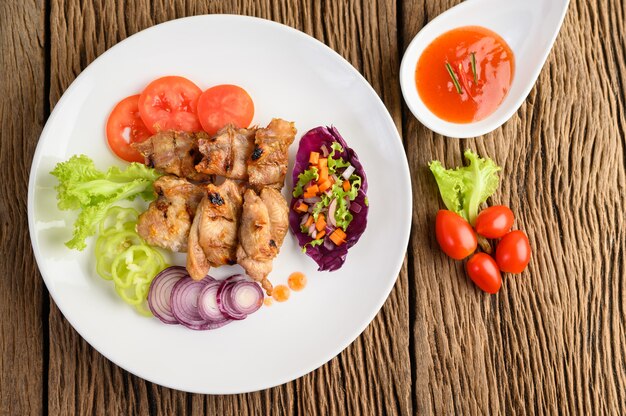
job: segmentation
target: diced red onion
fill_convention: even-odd
[[[328,250],[332,251],[335,247],[335,245],[330,238],[325,238],[323,244],[324,247]]]
[[[310,214],[309,213],[305,213],[302,218],[300,224],[301,226],[305,224],[308,220],[310,216]]]
[[[334,183],[337,183],[339,180],[337,175],[335,174],[332,175],[332,176]]]
[[[173,266],[165,269],[155,276],[151,283],[148,295],[148,305],[153,315],[166,324],[178,324],[177,318],[173,315],[170,300],[171,293],[175,284],[181,279],[188,276],[186,269],[180,266]]]
[[[315,204],[321,201],[321,198],[317,196],[309,198],[304,198],[303,201],[309,204]]]
[[[313,235],[315,232],[315,224],[311,224],[308,229],[308,235],[313,236]]]
[[[355,167],[351,165],[349,165],[344,171],[342,174],[342,177],[346,180],[348,180],[355,171]]]
[[[350,208],[353,212],[357,214],[361,212],[362,208],[361,205],[356,202],[352,202],[350,206]]]
[[[215,280],[211,278],[196,281],[188,277],[184,277],[177,282],[172,289],[170,301],[173,315],[177,319],[179,323],[191,329],[198,330],[203,330],[212,329],[211,325],[200,314],[198,308],[199,293],[203,290],[206,284]]]
[[[333,226],[337,226],[335,216],[336,210],[337,200],[338,199],[334,198],[329,205],[328,214],[328,222]]]
[[[223,282],[217,281],[213,281],[206,284],[200,293],[198,299],[198,311],[200,315],[206,322],[212,326],[212,329],[220,327],[229,323],[232,321],[219,310],[217,303],[217,293],[219,286],[223,284]]]
[[[329,155],[329,151],[326,145],[322,145],[320,149],[323,157],[327,157]]]

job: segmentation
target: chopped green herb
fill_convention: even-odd
[[[474,79],[474,83],[477,84],[477,76],[476,65],[475,52],[472,52],[471,55],[471,66],[473,74]]]
[[[462,90],[456,75],[453,70],[451,66],[447,61],[445,65],[448,72],[451,78],[456,89],[459,94],[462,94]]]

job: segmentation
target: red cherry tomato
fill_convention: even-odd
[[[210,135],[214,135],[216,132],[227,124],[232,123],[239,128],[245,128],[249,126],[254,116],[254,104],[249,94],[242,88],[238,86],[225,84],[212,87],[203,92],[198,99],[197,108],[197,112],[199,120],[204,130]]]
[[[528,238],[524,232],[516,230],[507,234],[501,239],[496,248],[496,262],[501,271],[512,273],[522,273],[530,261],[531,254],[531,250]]]
[[[482,290],[493,295],[498,292],[502,283],[501,274],[496,263],[492,257],[484,253],[480,252],[473,255],[466,264],[466,271],[473,282]]]
[[[442,250],[450,257],[457,260],[461,260],[475,251],[477,246],[477,238],[475,232],[467,221],[457,214],[451,211],[445,210],[440,210],[436,217],[436,238]]]
[[[197,102],[202,91],[191,81],[181,76],[167,76],[152,81],[143,91],[140,96],[138,106],[141,117],[151,133],[167,130],[176,130],[190,132],[196,132],[202,130],[196,111]]]
[[[475,222],[475,230],[480,235],[492,239],[500,238],[510,231],[514,221],[514,213],[506,206],[499,205],[487,208],[481,211],[478,215]]]
[[[147,139],[151,135],[141,118],[139,114],[138,107],[139,95],[134,95],[123,99],[116,105],[109,116],[106,126],[106,132],[108,145],[115,154],[122,159],[129,162],[144,162],[144,157],[136,150],[129,145],[132,143],[141,142]]]

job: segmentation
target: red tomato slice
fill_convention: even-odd
[[[190,132],[195,132],[203,130],[197,118],[196,109],[198,98],[202,92],[192,81],[180,76],[167,76],[152,81],[143,91],[140,96],[138,105],[141,118],[152,133],[165,130],[176,130]]]
[[[138,107],[139,95],[134,95],[123,99],[116,105],[109,116],[106,126],[106,132],[108,144],[111,149],[118,157],[129,162],[144,162],[144,157],[137,151],[130,146],[130,143],[141,142],[149,138],[151,134],[142,120],[139,114]]]
[[[245,128],[249,126],[254,116],[254,104],[249,94],[241,87],[234,85],[225,84],[212,87],[203,92],[198,101],[197,108],[197,114],[203,129],[209,134],[213,135],[226,124],[233,123],[236,127]]]

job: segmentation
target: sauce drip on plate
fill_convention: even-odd
[[[509,91],[514,73],[514,54],[504,39],[491,30],[476,25],[454,29],[443,34],[426,47],[418,61],[415,73],[416,87],[423,102],[435,115],[444,120],[456,123],[468,123],[481,120],[493,113],[502,102]]]
[[[296,291],[301,291],[306,286],[307,280],[306,276],[303,273],[299,272],[294,272],[289,276],[288,281],[288,285],[291,290]]]
[[[280,302],[284,302],[288,300],[290,296],[290,290],[287,286],[283,285],[279,285],[275,286],[272,292],[272,296],[275,301]]]

